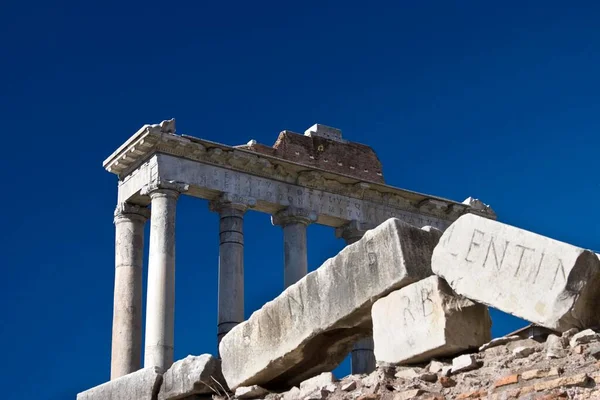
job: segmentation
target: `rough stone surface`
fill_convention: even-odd
[[[432,360],[429,365],[428,367],[428,371],[432,373],[437,373],[441,371],[445,365],[445,364],[439,361],[433,360]]]
[[[405,368],[398,370],[395,375],[396,378],[400,378],[407,379],[415,378],[419,376],[419,373],[413,368]]]
[[[389,219],[378,227],[367,232],[361,240],[345,248],[336,256],[328,260],[319,268],[285,290],[280,296],[266,304],[246,321],[236,326],[224,337],[219,347],[224,375],[231,389],[256,384],[266,388],[289,387],[321,372],[333,369],[342,361],[356,341],[371,334],[371,306],[378,299],[394,291],[431,275],[430,262],[432,252],[440,236],[440,232],[434,229],[420,229],[396,219]]]
[[[446,282],[436,276],[432,276],[396,291],[374,303],[371,311],[373,322],[373,335],[375,346],[375,356],[378,363],[397,364],[427,361],[433,357],[450,356],[472,348],[476,349],[490,340],[491,320],[486,307],[454,294]]]
[[[600,261],[596,255],[589,251],[514,227],[470,214],[461,217],[447,229],[435,250],[432,259],[432,270],[438,275],[444,278],[457,293],[479,302],[554,330],[563,331],[574,327],[579,328],[600,325],[600,315],[597,311],[600,306]]]
[[[142,369],[82,392],[77,395],[77,400],[155,400],[162,381],[162,377],[159,368],[153,367]]]
[[[205,354],[198,356],[189,356],[174,363],[164,374],[163,384],[160,389],[158,400],[171,400],[182,399],[195,394],[209,394],[222,391],[222,387],[226,388],[220,369],[220,361],[210,355]]]
[[[269,391],[257,385],[255,385],[248,387],[238,387],[235,392],[235,396],[239,399],[254,399],[264,397],[269,393]]]
[[[415,365],[408,367],[381,366],[375,371],[367,376],[361,375],[351,375],[326,386],[337,386],[335,391],[328,390],[315,391],[309,396],[299,397],[301,391],[296,388],[283,394],[272,393],[266,396],[265,400],[304,400],[308,399],[347,400],[392,400],[416,390],[419,394],[413,399],[424,400],[487,399],[492,400],[585,399],[599,399],[600,364],[588,351],[597,343],[581,344],[586,350],[580,355],[567,345],[564,358],[558,359],[547,359],[542,352],[537,350],[544,348],[544,344],[530,339],[525,339],[499,345],[471,355],[480,368],[468,371],[458,372],[449,378],[439,373],[436,382],[419,379],[422,375],[428,373],[430,365],[425,363]],[[511,351],[521,346],[535,347],[534,342],[538,345],[535,352],[527,358],[515,358]],[[407,378],[394,376],[399,372],[409,370],[417,377]],[[446,364],[452,360],[441,358],[437,362]],[[214,400],[228,400],[223,396]]]
[[[545,344],[546,352],[546,358],[561,358],[565,356],[564,344],[563,338],[562,338],[552,334],[548,336]]]
[[[570,340],[570,347],[574,347],[581,344],[585,344],[594,341],[599,341],[600,337],[596,332],[590,329],[587,329],[574,335]]]
[[[519,347],[518,347],[513,350],[513,354],[518,358],[523,358],[527,357],[535,352],[535,349],[531,347],[521,346]]]

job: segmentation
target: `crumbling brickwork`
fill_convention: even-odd
[[[254,142],[242,147],[255,152],[272,156],[313,167],[358,178],[362,180],[384,183],[381,163],[373,149],[369,146],[358,143],[346,141],[338,141],[318,136],[308,136],[289,131],[282,131],[274,145],[270,147]]]

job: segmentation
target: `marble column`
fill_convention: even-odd
[[[243,218],[244,214],[249,207],[253,207],[256,203],[254,199],[243,198],[224,193],[216,200],[211,201],[209,205],[212,212],[218,212],[220,217],[219,229],[219,254],[218,299],[217,344],[235,326],[244,321],[244,245]]]
[[[317,217],[316,213],[309,210],[292,207],[288,207],[272,216],[272,221],[273,225],[279,225],[283,227],[284,245],[284,288],[288,287],[304,277],[307,273],[308,269],[306,229],[309,224],[316,221]]]
[[[376,360],[374,354],[374,344],[372,336],[371,337],[365,338],[356,343],[351,353],[351,374],[368,374],[374,371],[376,367]],[[374,226],[356,221],[352,221],[346,225],[336,229],[336,237],[344,239],[347,245],[351,245],[361,239],[367,230],[374,228]]]
[[[175,277],[175,225],[177,200],[181,192],[187,190],[187,185],[169,182],[163,182],[149,185],[143,189],[142,194],[150,196],[152,213],[150,235],[148,279],[146,306],[146,321],[144,367],[157,367],[163,371],[167,370],[173,362],[174,338]]]
[[[111,362],[111,372],[110,379],[112,380],[136,371],[141,368],[141,355],[142,333],[141,329],[142,317],[142,279],[144,240],[144,226],[150,213],[147,208],[125,203],[117,206],[114,214],[115,234],[115,272]]]

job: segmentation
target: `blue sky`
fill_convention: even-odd
[[[381,159],[387,184],[461,201],[471,195],[491,204],[502,221],[587,248],[600,250],[600,184],[598,176],[600,133],[600,9],[598,4],[553,2],[396,2],[392,3],[312,2],[44,2],[2,2],[0,32],[0,112],[4,152],[0,160],[0,176],[4,185],[0,302],[4,304],[0,340],[4,347],[3,394],[6,399],[34,398],[73,399],[76,393],[109,379],[114,261],[112,214],[116,203],[116,178],[102,169],[101,162],[142,125],[176,117],[179,132],[233,145],[253,139],[271,145],[283,128],[300,132],[317,122],[340,128],[347,139],[372,145]],[[183,196],[178,205],[175,358],[216,351],[218,220],[204,201]],[[282,233],[265,214],[249,213],[246,218],[246,316],[282,290]],[[343,247],[330,228],[309,226],[309,265],[312,270]],[[494,336],[520,327],[518,320],[494,313]],[[347,361],[338,372],[348,373]]]

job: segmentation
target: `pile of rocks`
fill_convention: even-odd
[[[191,399],[210,394],[249,399],[316,400],[342,398],[369,400],[392,396],[395,400],[414,398],[447,399],[490,398],[535,398],[541,394],[564,396],[600,395],[594,388],[600,346],[597,332],[587,328],[600,326],[600,258],[592,252],[475,215],[464,215],[443,233],[431,227],[418,228],[396,219],[388,220],[296,283],[229,332],[222,340],[219,349],[223,364],[207,355],[175,363],[164,375],[152,370],[142,370],[80,394],[78,400],[113,399]],[[554,332],[545,343],[513,336],[490,341],[491,320],[486,306],[491,306],[527,320]],[[338,365],[357,341],[373,336],[378,369],[370,376],[350,376],[336,383],[330,371]],[[132,392],[131,397],[98,397],[97,390],[109,390],[119,386],[119,393]],[[138,393],[122,386],[133,376],[145,388]]]
[[[269,393],[263,389],[259,394],[255,386],[253,395],[248,396],[248,388],[239,388],[234,395],[240,399],[261,398],[271,400],[336,400],[340,399],[361,400],[400,400],[413,399],[432,400],[455,399],[489,399],[493,400],[518,399],[596,399],[600,398],[600,365],[600,335],[590,329],[579,332],[574,328],[560,335],[550,335],[546,342],[514,336],[499,338],[483,345],[478,352],[464,354],[453,358],[441,358],[408,366],[381,366],[369,375],[350,375],[336,382],[329,372],[303,382],[298,386],[282,393]]]

